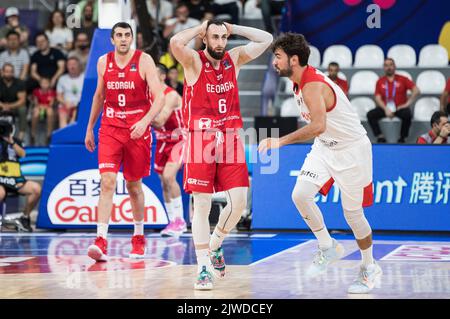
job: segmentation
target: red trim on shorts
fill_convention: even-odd
[[[334,182],[334,179],[332,178],[330,178],[322,187],[318,192],[324,196],[326,196],[331,188]]]
[[[371,182],[368,186],[364,187],[363,194],[363,201],[362,205],[363,207],[367,207],[373,205],[373,183]]]

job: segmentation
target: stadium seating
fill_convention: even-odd
[[[423,47],[419,54],[419,58],[418,67],[446,67],[448,64],[449,58],[447,50],[439,44],[431,44]]]
[[[375,72],[371,71],[357,71],[351,79],[349,93],[352,94],[374,94],[375,90],[376,83],[379,77]]]
[[[418,75],[416,83],[422,94],[441,94],[445,88],[446,80],[444,76],[441,72],[433,70],[428,70],[422,72]]]
[[[320,67],[321,58],[320,53],[320,52],[316,47],[312,46],[310,46],[310,54],[308,62],[310,65],[316,68]]]
[[[329,47],[324,51],[322,66],[322,67],[326,68],[330,62],[337,62],[340,66],[342,68],[348,68],[352,66],[352,53],[350,49],[346,46],[344,45],[333,45]]]
[[[437,111],[439,111],[440,106],[440,102],[438,98],[434,97],[421,97],[416,103],[414,108],[414,112],[413,119],[417,121],[424,121],[429,122],[433,113]]]
[[[384,55],[383,51],[379,46],[373,45],[364,45],[359,47],[355,54],[355,58],[354,67],[359,68],[382,68],[384,60]]]
[[[416,54],[415,50],[411,46],[403,44],[397,44],[399,45],[395,45],[388,50],[387,57],[394,59],[394,60],[396,64],[397,68],[406,67],[414,67],[416,64]]]

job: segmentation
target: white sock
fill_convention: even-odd
[[[172,210],[173,216],[174,219],[179,218],[184,219],[183,214],[183,208],[182,197],[180,196],[176,198],[172,198],[171,202],[172,206]]]
[[[370,247],[365,250],[360,250],[362,258],[362,264],[366,267],[374,263],[373,254],[373,245],[370,246]]]
[[[201,272],[203,266],[206,266],[208,270],[210,264],[209,251],[209,249],[201,249],[199,250],[195,250],[197,259],[198,268],[198,272]]]
[[[169,220],[169,222],[173,221],[174,219],[172,207],[172,202],[164,202],[164,205],[166,209]]]
[[[325,227],[321,230],[316,232],[313,232],[313,233],[316,237],[319,243],[319,248],[322,249],[327,249],[332,247],[332,239],[327,229]]]
[[[216,250],[221,247],[224,239],[225,239],[226,235],[219,230],[216,227],[210,239],[210,249],[212,250]]]
[[[134,235],[144,235],[144,222],[142,221],[134,221]]]
[[[97,237],[103,237],[101,238],[107,239],[107,237],[108,229],[109,225],[104,223],[97,223]]]

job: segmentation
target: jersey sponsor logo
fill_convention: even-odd
[[[209,93],[216,93],[220,94],[221,93],[225,93],[235,88],[235,87],[232,81],[229,81],[222,84],[215,85],[213,84],[206,84],[206,91]]]
[[[192,185],[203,186],[207,186],[209,185],[209,181],[202,180],[193,178],[188,178],[187,181],[188,184]]]
[[[299,174],[299,176],[301,176],[310,177],[314,179],[318,179],[319,177],[320,176],[316,173],[309,171],[301,170]]]
[[[200,118],[199,121],[199,129],[207,129],[211,128],[212,120],[208,118]]]
[[[135,88],[135,86],[134,81],[107,81],[107,89],[110,90],[126,90],[130,89],[134,90]]]
[[[115,164],[113,163],[100,163],[99,165],[99,169],[110,168],[114,168],[115,166]]]
[[[331,148],[332,147],[336,146],[338,143],[338,141],[334,140],[326,140],[322,138],[318,138],[320,139],[318,140],[326,146]]]

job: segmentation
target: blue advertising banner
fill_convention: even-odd
[[[446,146],[404,145],[373,145],[373,169],[374,205],[365,209],[366,216],[374,230],[446,231],[450,231],[450,207],[449,203],[450,187],[450,147]],[[307,144],[285,146],[279,150],[279,160],[276,164],[276,156],[272,156],[271,161],[266,163],[259,161],[253,165],[252,197],[253,209],[252,229],[309,229],[291,200],[291,193],[304,160],[311,147]],[[320,195],[316,196],[316,201],[323,213],[326,225],[330,229],[350,230],[343,216],[338,188],[334,185],[326,197]],[[276,174],[264,174],[268,172],[276,171]]]

